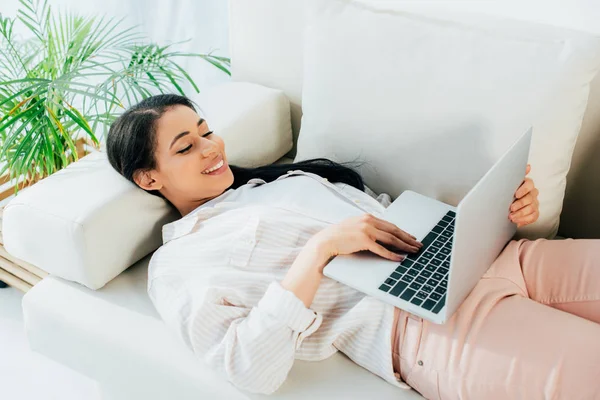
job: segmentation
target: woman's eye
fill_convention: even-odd
[[[192,146],[193,145],[189,145],[189,146],[177,152],[178,153],[182,154],[188,151]]]
[[[214,133],[212,132],[214,131],[210,131],[206,132],[206,133],[202,135],[202,137],[206,137]]]

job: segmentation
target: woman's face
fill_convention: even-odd
[[[207,122],[203,119],[193,110],[185,106],[178,105],[167,110],[157,122],[156,130],[157,140],[155,151],[157,166],[155,170],[140,173],[134,178],[139,186],[147,190],[159,190],[180,212],[184,216],[205,202],[220,195],[232,185],[234,178],[226,158],[224,142],[219,136],[210,133]]]

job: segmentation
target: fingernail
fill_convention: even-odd
[[[405,255],[395,254],[397,260],[399,261],[403,261],[406,257]]]

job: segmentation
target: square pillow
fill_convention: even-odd
[[[557,232],[569,165],[588,97],[589,85],[600,65],[600,43],[596,37],[565,29],[488,17],[489,23],[450,20],[398,10],[398,6],[388,2],[332,0],[307,2],[304,50],[303,115],[296,160],[325,156],[338,161],[367,161],[360,170],[368,185],[378,192],[386,192],[394,197],[409,189],[455,205],[528,126],[533,126],[534,135],[530,155],[531,175],[540,191],[540,217],[537,223],[521,229],[521,237],[553,237]]]

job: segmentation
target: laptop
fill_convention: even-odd
[[[404,192],[386,209],[383,218],[416,237],[424,245],[417,254],[410,254],[400,263],[386,259],[369,252],[362,252],[335,257],[324,269],[324,275],[362,292],[434,323],[442,324],[450,318],[516,232],[516,226],[508,218],[510,206],[514,199],[514,193],[524,180],[532,134],[531,127],[504,154],[455,207],[408,190]]]

